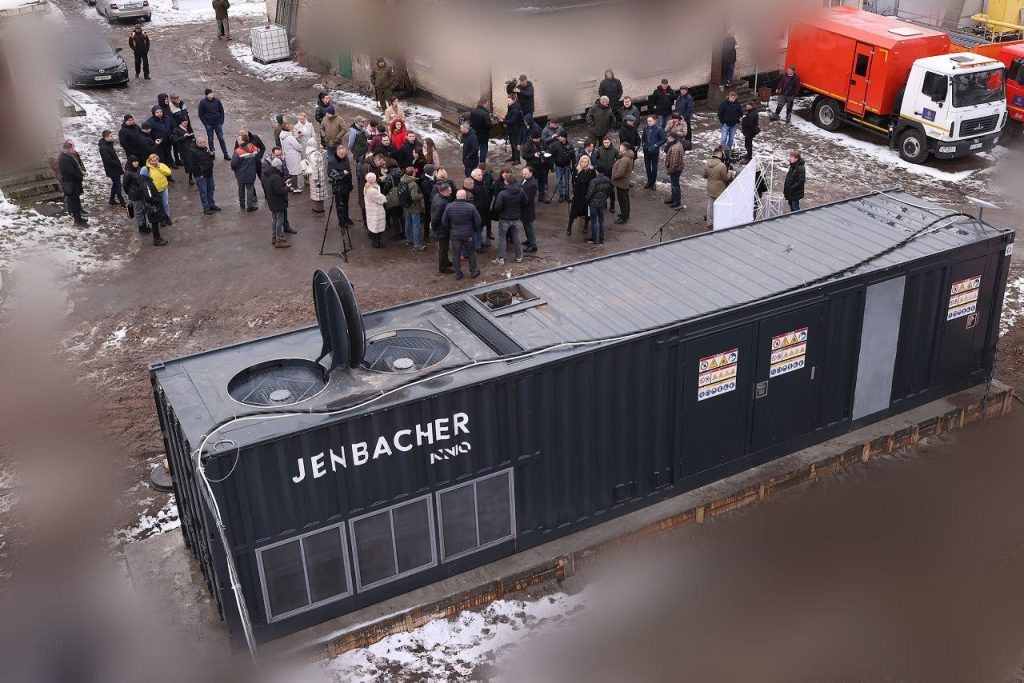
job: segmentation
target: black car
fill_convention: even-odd
[[[118,84],[123,85],[128,83],[129,79],[128,67],[120,55],[122,48],[114,48],[103,38],[93,35],[69,35],[64,36],[64,45],[65,81],[69,87],[77,87]]]

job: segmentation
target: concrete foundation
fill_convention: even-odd
[[[315,661],[374,643],[393,633],[408,631],[435,619],[449,617],[536,584],[565,578],[601,559],[606,553],[631,545],[636,541],[689,523],[698,523],[793,487],[828,476],[901,448],[913,447],[920,439],[961,429],[967,425],[1007,415],[1013,403],[1013,391],[996,381],[988,390],[982,385],[928,404],[734,476],[490,564],[413,591],[261,646],[263,657],[294,656]],[[125,552],[131,578],[143,602],[149,601],[174,627],[184,629],[206,648],[228,649],[227,637],[201,574],[183,544],[181,534],[174,532],[129,545]]]

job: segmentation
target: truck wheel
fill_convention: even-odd
[[[924,162],[928,158],[929,154],[924,136],[920,131],[913,129],[909,129],[901,134],[898,141],[898,147],[901,158],[910,163],[919,164]]]
[[[842,109],[839,102],[831,98],[823,97],[817,100],[813,107],[813,121],[819,127],[828,131],[835,131],[842,127],[843,123],[842,114]]]

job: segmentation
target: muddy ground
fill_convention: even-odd
[[[270,218],[265,209],[249,214],[238,212],[234,179],[226,161],[217,160],[217,198],[224,211],[211,217],[202,216],[197,195],[180,176],[170,192],[174,225],[164,231],[171,245],[159,250],[140,238],[121,210],[105,205],[106,182],[93,167],[87,200],[93,227],[80,234],[63,227],[50,245],[73,253],[65,279],[64,355],[92,396],[101,434],[111,440],[128,483],[110,524],[119,542],[138,538],[175,521],[167,497],[140,486],[164,452],[147,373],[149,364],[313,323],[309,282],[314,269],[338,264],[338,258],[318,256],[325,218],[311,211],[308,195],[293,196],[289,216],[298,233],[290,250],[274,250],[269,243]],[[144,119],[159,93],[178,92],[193,110],[207,86],[216,90],[228,111],[227,136],[245,125],[271,144],[274,113],[312,113],[324,77],[259,69],[233,55],[240,42],[217,41],[213,24],[151,25],[153,81],[132,80],[128,88],[88,91],[82,98],[91,103],[90,120],[68,122],[82,143],[93,145],[102,126],[117,129],[125,112]],[[807,207],[895,186],[956,209],[973,211],[965,197],[982,197],[1001,205],[985,215],[993,223],[1016,228],[1022,213],[1014,188],[1019,158],[1012,151],[915,168],[902,164],[867,135],[836,136],[813,129],[804,110],[797,110],[795,126],[767,122],[757,144],[760,152],[782,159],[790,148],[802,148],[807,164]],[[663,205],[668,189],[642,190],[642,164],[637,165],[633,218],[627,226],[612,226],[602,249],[585,245],[579,232],[565,236],[566,205],[541,206],[538,224],[540,253],[500,268],[486,262],[478,284],[652,243],[663,224],[668,239],[703,231],[704,184],[700,176],[704,158],[718,138],[713,115],[703,110],[695,120],[697,134],[684,174],[686,211],[674,214]],[[384,250],[372,250],[360,223],[351,231],[355,248],[345,269],[355,285],[361,308],[372,310],[457,289],[461,284],[437,273],[434,249],[419,254],[389,238]],[[997,375],[1021,388],[1024,384],[1024,323],[1019,321],[1002,336]],[[128,26],[107,27],[84,2],[57,0],[67,22],[107,35],[116,45],[126,45]],[[0,545],[0,576],[15,571],[18,534],[11,531],[18,506],[8,505],[6,548]],[[460,169],[457,146],[440,131],[418,130],[437,141],[448,168]],[[232,20],[236,37],[244,37],[261,19],[253,14]],[[339,111],[346,121],[365,111],[343,105]],[[504,149],[492,149],[492,164],[507,158]],[[331,229],[327,246],[337,248],[338,233]],[[1024,269],[1016,265],[1010,279],[1020,278]],[[0,235],[0,256],[5,253],[5,236]],[[1013,303],[1020,311],[1024,290]]]

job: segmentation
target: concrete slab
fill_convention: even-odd
[[[1012,391],[995,381],[988,392],[982,385],[917,408],[739,474],[573,534],[265,644],[261,648],[264,657],[300,655],[314,660],[373,643],[392,633],[410,630],[439,617],[448,617],[540,582],[563,579],[582,567],[597,561],[604,552],[688,523],[699,523],[710,517],[765,498],[778,491],[818,478],[902,447],[913,446],[921,438],[960,429],[968,424],[1006,415],[1012,403]],[[210,646],[227,648],[227,638],[198,568],[183,545],[180,534],[174,532],[129,545],[126,550],[127,565],[137,587],[160,604],[172,622],[192,631],[198,639]]]

